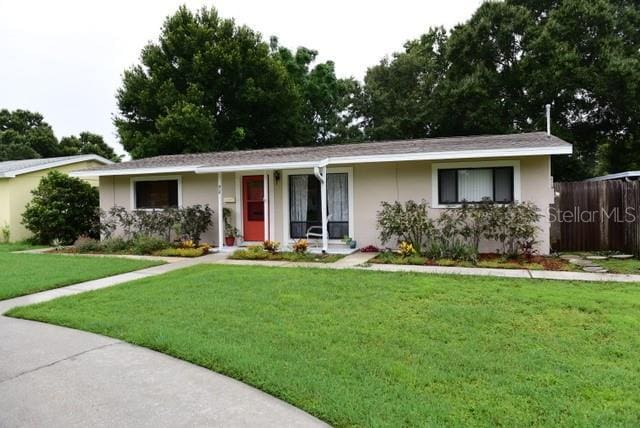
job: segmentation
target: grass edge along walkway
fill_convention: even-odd
[[[640,306],[640,287],[631,284],[566,282],[368,272],[360,270],[290,269],[283,275],[282,268],[203,265],[94,292],[12,310],[9,315],[77,328],[113,337],[175,356],[246,382],[338,426],[369,425],[461,424],[544,425],[632,425],[640,414],[640,354],[640,339],[634,333],[640,326],[640,320],[634,316]]]

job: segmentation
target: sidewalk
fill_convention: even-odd
[[[58,326],[0,316],[0,426],[31,427],[108,427],[112,426],[161,427],[219,426],[240,427],[326,427],[325,423],[285,402],[236,380],[161,353],[103,336]],[[214,254],[198,259],[181,260],[172,263],[12,299],[0,301],[0,314],[15,307],[88,291],[160,274],[204,262],[214,262],[221,256]]]
[[[270,261],[236,260],[222,258],[202,260],[203,263],[284,267],[312,268],[335,269],[353,269],[392,272],[410,272],[428,274],[505,277],[510,278],[558,280],[577,281],[616,282],[640,282],[640,275],[622,274],[577,272],[565,271],[553,271],[518,269],[473,268],[459,267],[379,264],[367,263],[378,254],[355,252],[333,263],[325,263]]]

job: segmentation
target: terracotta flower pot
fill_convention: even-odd
[[[227,236],[226,238],[225,236],[225,245],[228,246],[234,246],[235,242],[235,237],[231,236]]]

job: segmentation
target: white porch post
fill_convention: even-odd
[[[223,203],[223,194],[222,177],[222,173],[218,172],[218,231],[219,247],[218,245],[219,250],[222,250],[224,245],[224,219],[223,212],[224,208]]]
[[[266,241],[271,239],[269,232],[269,224],[270,220],[269,211],[269,180],[268,182],[269,176],[266,170],[263,175],[263,194],[264,226],[264,236]]]
[[[322,248],[325,253],[328,251],[328,214],[327,203],[326,170],[326,166],[320,167],[320,173],[321,177],[320,181],[321,185],[321,199],[322,221]]]

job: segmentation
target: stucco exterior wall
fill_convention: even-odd
[[[21,223],[22,219],[22,214],[27,204],[31,201],[32,197],[31,191],[37,187],[41,179],[51,171],[54,170],[67,174],[76,170],[92,168],[103,165],[95,161],[84,161],[63,166],[46,169],[5,179],[0,180],[0,228],[5,224],[9,224],[11,232],[11,241],[18,241],[26,239],[32,235]],[[94,186],[98,185],[98,177],[82,178]]]
[[[218,209],[217,180],[217,174],[204,174],[185,173],[181,174],[172,174],[148,175],[144,177],[168,178],[181,177],[181,205],[186,206],[201,204],[208,204],[215,212],[212,226],[202,237],[203,242],[218,243],[218,235],[217,217]],[[108,210],[114,206],[120,206],[132,210],[132,180],[135,176],[116,176],[114,177],[100,177],[100,205],[103,210]],[[223,174],[223,197],[235,198],[235,173]],[[232,211],[232,220],[235,216],[235,203],[222,203]]]
[[[376,228],[376,214],[380,207],[381,202],[406,201],[412,199],[418,201],[423,199],[432,204],[432,162],[424,161],[357,164],[351,166],[353,180],[354,236],[360,247],[371,244],[381,246]],[[549,249],[549,225],[547,217],[549,204],[553,203],[553,192],[550,174],[550,163],[549,156],[519,157],[521,200],[534,202],[545,216],[539,223],[540,230],[538,250],[546,254]],[[217,212],[217,174],[177,174],[168,176],[180,176],[182,180],[182,205],[208,204]],[[132,187],[130,175],[121,177],[100,177],[101,208],[108,209],[116,204],[131,210]],[[284,179],[271,181],[274,197],[272,203],[273,239],[281,241],[284,235],[284,221],[286,208],[284,204]],[[223,196],[232,199],[223,205],[232,210],[232,221],[239,228],[236,212],[241,200],[241,191],[235,187],[241,182],[235,173],[224,173],[223,178]],[[217,230],[217,216],[212,227],[203,238],[207,242],[218,243]],[[493,243],[483,241],[481,251],[494,251],[497,246]],[[440,213],[441,209],[433,208],[429,212],[435,217]],[[447,162],[438,160],[438,164]],[[456,159],[455,163],[464,162]],[[484,158],[483,162],[491,161]]]
[[[376,228],[376,214],[380,207],[380,203],[384,201],[392,202],[396,200],[402,202],[412,199],[416,201],[425,200],[432,206],[432,162],[421,161],[380,164],[362,164],[353,166],[354,184],[355,238],[360,246],[371,244],[381,246]],[[540,230],[538,234],[538,250],[544,254],[549,253],[549,232],[548,207],[553,201],[553,190],[549,156],[534,156],[511,159],[519,161],[521,201],[531,201],[538,206],[543,217],[538,224]],[[485,240],[481,244],[481,251],[496,251],[496,244]],[[442,210],[438,208],[432,208],[429,213],[436,218]],[[450,163],[473,162],[473,160],[455,160]],[[448,161],[437,161],[439,165]],[[492,162],[485,159],[481,162]]]

